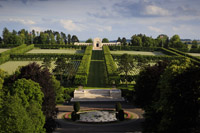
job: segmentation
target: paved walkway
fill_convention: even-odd
[[[144,112],[140,109],[136,108],[133,106],[129,104],[125,103],[126,104],[122,104],[123,109],[129,112],[132,112],[138,115],[139,117],[138,119],[121,122],[117,123],[101,124],[86,124],[71,122],[66,121],[62,119],[62,117],[66,112],[70,112],[73,111],[73,105],[62,105],[56,106],[60,109],[59,110],[58,116],[56,121],[59,123],[59,128],[54,132],[57,133],[98,133],[102,132],[103,133],[130,133],[141,132],[142,128],[141,127],[141,122],[143,122],[143,116],[142,116]],[[115,103],[111,102],[92,102],[88,103],[80,103],[81,107],[81,110],[91,109],[94,108],[98,108],[100,109],[105,108],[114,109]]]

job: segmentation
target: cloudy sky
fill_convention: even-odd
[[[67,34],[74,34],[78,36],[80,40],[85,40],[89,38],[100,37],[106,37],[112,40],[122,37],[130,38],[132,35],[141,33],[155,38],[160,34],[166,34],[170,37],[175,34],[179,34],[181,38],[200,39],[200,0],[0,0],[0,36],[4,27],[6,27],[11,31],[14,29],[18,31],[23,28],[30,30],[34,29],[37,31],[41,31],[49,29],[57,31],[62,31]]]

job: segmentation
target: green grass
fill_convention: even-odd
[[[84,53],[84,50],[80,50],[70,49],[34,49],[26,53],[36,53],[34,54],[39,53],[60,53],[71,54],[80,53]]]
[[[105,73],[104,71],[105,65],[103,59],[103,55],[102,51],[92,51],[92,59],[91,57],[92,61],[90,63],[90,69],[88,79],[87,87],[105,87],[106,83],[104,73]]]
[[[39,66],[40,64],[41,66],[43,61],[9,61],[5,63],[0,65],[0,69],[1,69],[8,73],[9,75],[14,73],[20,66],[25,66],[29,64],[30,63],[35,62],[39,64]],[[51,67],[50,71],[52,71],[53,68],[54,70],[55,66],[54,61],[51,62]]]
[[[106,83],[105,84],[104,69],[104,62],[102,61],[91,61],[90,65],[90,69],[89,73],[88,82],[87,86],[90,87],[105,87]]]
[[[161,52],[156,52],[158,51],[153,52],[149,52],[137,51],[110,51],[112,55],[113,54],[123,54],[127,53],[125,54],[139,55],[155,55],[153,56],[160,55],[165,55]]]
[[[10,49],[0,49],[0,53],[5,52],[6,51]]]

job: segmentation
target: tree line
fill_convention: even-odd
[[[70,34],[66,35],[65,33],[56,31],[48,30],[39,32],[34,30],[33,29],[30,33],[28,30],[22,29],[19,31],[14,30],[11,32],[6,28],[3,29],[2,39],[0,36],[0,44],[3,45],[15,45],[28,44],[26,45],[33,44],[49,44],[54,45],[52,44],[67,45],[72,44],[79,41],[78,37],[76,35],[72,35],[72,37]]]

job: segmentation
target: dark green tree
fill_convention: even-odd
[[[121,38],[119,37],[118,36],[117,42],[122,42]]]
[[[122,40],[122,45],[126,46],[127,45],[127,41],[125,37],[123,37]]]
[[[103,38],[102,41],[102,43],[109,43],[109,40],[107,38]]]
[[[133,58],[129,55],[128,54],[124,54],[120,57],[119,61],[119,65],[118,69],[120,72],[125,74],[126,86],[128,86],[128,73],[133,70],[134,66],[134,62]]]
[[[135,35],[131,37],[131,40],[132,46],[142,46],[142,41],[140,37]]]
[[[193,39],[191,48],[198,48],[198,43],[195,39],[194,41]]]
[[[71,40],[74,45],[75,42],[79,42],[79,40],[77,36],[75,35],[73,35]]]
[[[86,43],[93,43],[93,41],[90,37],[87,41],[86,39]]]
[[[71,35],[69,33],[67,38],[68,40],[68,44],[71,44]]]
[[[50,69],[51,67],[51,58],[47,58],[49,57],[45,58],[44,59],[42,63],[42,67],[47,68],[45,69]]]

